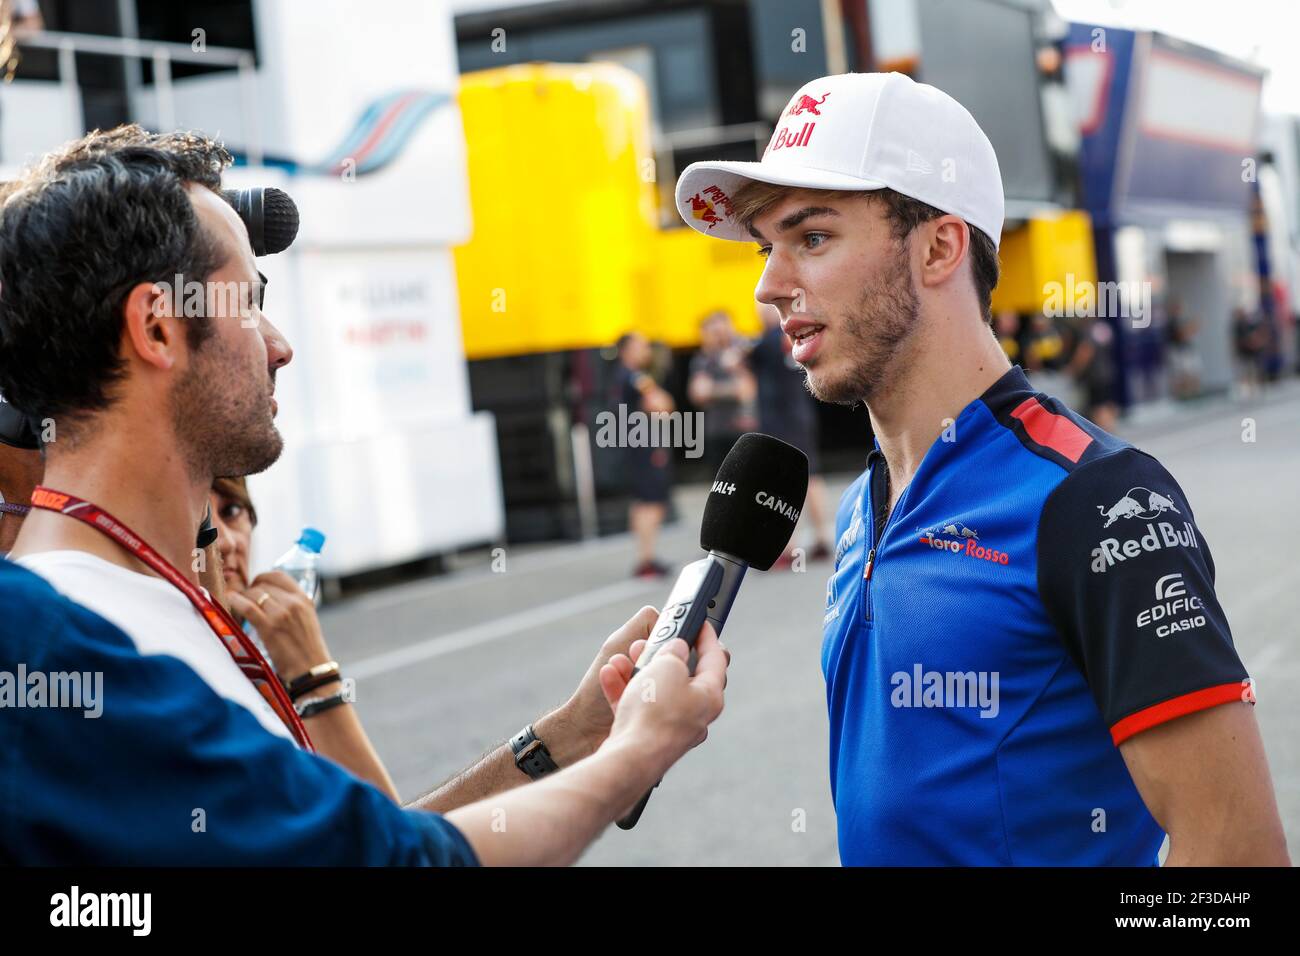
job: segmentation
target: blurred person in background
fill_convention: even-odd
[[[0,559],[0,669],[92,674],[113,692],[111,704],[90,715],[81,705],[41,707],[21,722],[0,719],[0,859],[19,864],[537,865],[570,863],[704,735],[722,707],[727,656],[711,627],[703,628],[692,676],[685,642],[673,641],[635,678],[631,661],[658,615],[645,607],[608,638],[571,699],[477,763],[405,809],[373,786],[318,755],[267,665],[230,631],[229,617],[198,585],[195,539],[218,475],[257,473],[275,463],[284,443],[275,423],[275,374],[292,359],[292,348],[262,312],[261,285],[246,226],[218,191],[231,154],[204,136],[126,128],[89,134],[41,158],[8,194],[0,214],[0,391],[20,409],[57,424],[57,435],[44,446],[45,472],[8,561]],[[167,286],[177,276],[206,290],[199,315],[181,313]],[[195,807],[212,826],[196,827]]]
[[[1181,300],[1173,299],[1168,306],[1164,331],[1166,348],[1169,359],[1170,383],[1171,392],[1175,398],[1184,399],[1196,397],[1200,391],[1201,358],[1195,342],[1200,326],[1194,319],[1184,315]]]
[[[802,369],[792,358],[790,340],[781,331],[779,310],[770,306],[759,306],[764,330],[749,352],[749,364],[757,385],[760,431],[794,445],[807,455],[809,463],[809,485],[801,520],[806,516],[812,527],[812,544],[808,551],[808,559],[815,561],[830,558],[826,484],[821,474],[815,401],[806,386],[806,379]],[[790,564],[796,535],[792,535],[791,543],[780,563]]]
[[[1071,332],[1073,343],[1066,369],[1076,386],[1084,415],[1101,429],[1112,430],[1118,422],[1118,401],[1115,393],[1117,372],[1113,352],[1114,332],[1105,319],[1081,317]]]
[[[37,0],[0,0],[0,25],[7,17],[8,27],[19,40],[23,35],[41,31],[44,27],[44,22]]]
[[[16,42],[25,35],[37,32],[44,28],[43,18],[36,0],[0,0],[0,83],[9,82],[17,66],[18,58],[15,50]],[[0,113],[0,123],[4,119]]]
[[[1263,377],[1262,365],[1269,342],[1269,335],[1264,318],[1259,311],[1238,307],[1232,311],[1231,329],[1237,366],[1238,396],[1242,398],[1251,398],[1259,391]]]
[[[656,553],[658,536],[671,502],[672,474],[672,457],[670,449],[648,445],[633,445],[625,442],[621,450],[625,483],[629,493],[629,527],[635,537],[637,553],[633,577],[660,578],[670,573],[669,566],[658,560]],[[649,416],[674,412],[675,403],[670,394],[656,383],[649,370],[654,356],[648,338],[637,332],[629,332],[619,339],[617,345],[617,365],[611,384],[610,406],[615,409],[619,404],[625,405],[629,415],[638,412]]]
[[[1024,360],[1022,364],[1028,378],[1037,389],[1057,397],[1074,407],[1079,407],[1080,401],[1076,393],[1075,382],[1068,373],[1069,341],[1059,320],[1043,312],[1032,312],[1022,334],[1022,352]]]
[[[324,638],[315,604],[286,572],[273,570],[251,578],[251,544],[258,517],[243,478],[222,478],[215,480],[210,496],[212,520],[217,532],[218,573],[204,582],[258,643],[286,687],[334,660]],[[397,789],[364,730],[350,695],[343,693],[343,671],[336,678],[300,694],[289,694],[297,707],[308,697],[338,699],[341,703],[303,718],[318,753],[331,759],[381,790],[397,803],[400,799]]]
[[[746,365],[744,350],[737,340],[731,318],[726,312],[719,311],[707,315],[700,324],[701,350],[692,358],[689,369],[688,396],[695,407],[703,411],[704,423],[705,458],[710,476],[715,473],[738,437],[756,427],[755,405],[757,389],[753,376]]]
[[[1018,313],[1008,310],[1001,310],[994,315],[994,331],[1000,346],[1010,362],[1014,364],[1023,364],[1022,359],[1020,338],[1021,328],[1021,320]]]

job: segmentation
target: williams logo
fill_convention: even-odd
[[[1097,505],[1098,511],[1107,519],[1102,528],[1108,528],[1121,518],[1138,518],[1142,520],[1150,520],[1168,511],[1178,514],[1182,514],[1170,498],[1140,486],[1129,490],[1121,499],[1109,508],[1101,505]]]
[[[935,528],[920,531],[919,542],[935,549],[1004,565],[1009,563],[1009,554],[979,544],[979,533],[960,521],[949,521]]]

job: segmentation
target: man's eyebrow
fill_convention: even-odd
[[[839,211],[833,207],[821,206],[809,206],[792,213],[780,221],[776,227],[778,232],[783,232],[795,228],[808,218],[816,216],[840,216]]]
[[[819,216],[840,216],[839,211],[833,207],[821,206],[807,206],[788,215],[776,224],[776,232],[784,232],[796,227],[810,217]],[[759,241],[765,241],[763,236],[751,221],[747,229],[753,237]]]

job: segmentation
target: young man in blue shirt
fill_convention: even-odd
[[[847,74],[815,80],[795,93],[760,163],[698,162],[683,172],[676,193],[682,218],[705,235],[757,243],[766,263],[755,297],[778,308],[811,392],[822,401],[867,405],[876,439],[866,471],[847,491],[838,510],[836,567],[828,586],[822,654],[830,722],[830,769],[843,863],[877,865],[1154,864],[1165,833],[1170,836],[1169,864],[1286,864],[1289,859],[1252,704],[1253,690],[1214,592],[1214,565],[1181,488],[1158,462],[1035,390],[1008,361],[989,327],[1004,209],[1001,179],[992,146],[969,113],[945,93],[898,74]]]

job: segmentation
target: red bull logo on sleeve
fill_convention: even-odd
[[[1178,547],[1195,549],[1200,548],[1191,522],[1183,521],[1181,529],[1170,522],[1150,522],[1145,525],[1145,533],[1138,538],[1121,541],[1117,538],[1105,538],[1091,551],[1091,573],[1103,573],[1110,568],[1129,559],[1138,557],[1143,553]]]
[[[1108,528],[1121,518],[1137,517],[1141,520],[1151,520],[1168,511],[1181,514],[1173,501],[1169,497],[1150,490],[1144,487],[1139,486],[1131,489],[1113,505],[1109,508],[1099,505],[1097,510],[1107,519],[1102,528]]]

